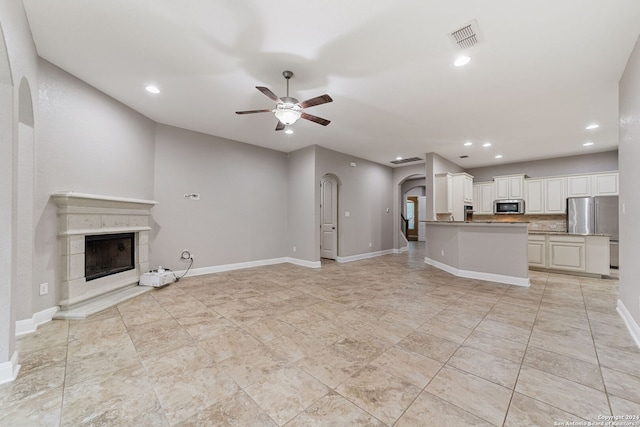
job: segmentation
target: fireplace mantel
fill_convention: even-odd
[[[91,303],[95,307],[102,307],[100,300],[112,300],[111,295],[115,293],[137,285],[141,273],[149,270],[148,254],[149,232],[151,228],[149,224],[150,209],[158,203],[153,200],[136,199],[65,191],[53,193],[51,197],[58,206],[61,268],[61,298],[59,302],[61,310],[55,317],[74,318],[68,314],[80,305]],[[85,236],[90,235],[125,233],[135,233],[135,269],[126,271],[87,282],[85,276]]]

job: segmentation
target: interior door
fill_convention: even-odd
[[[325,258],[335,260],[337,256],[338,231],[337,216],[337,183],[335,179],[330,177],[323,177],[321,181],[321,258]]]

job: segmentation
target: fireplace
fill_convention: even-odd
[[[58,206],[60,252],[60,297],[58,304],[61,308],[54,318],[83,318],[115,303],[124,293],[131,297],[147,288],[137,286],[141,274],[149,270],[149,255],[150,209],[158,202],[151,200],[136,199],[71,192],[58,192],[52,194],[52,198]]]
[[[85,276],[87,282],[98,278],[134,269],[135,268],[134,243],[134,233],[121,233],[117,234],[97,235],[89,235],[85,236]]]

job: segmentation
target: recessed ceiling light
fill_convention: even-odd
[[[285,131],[286,134],[290,134],[289,135],[294,133],[293,129],[289,128],[288,127]]]
[[[495,156],[496,159],[500,159],[503,158],[503,155],[499,154]]]
[[[595,144],[592,142],[587,142],[583,143],[584,144],[582,145],[586,147],[591,146]]]
[[[397,159],[395,160],[399,160],[397,161],[402,160],[403,160],[403,157],[399,156],[395,158]]]
[[[144,88],[149,92],[153,94],[159,94],[160,92],[159,88],[153,85],[149,85]]]
[[[464,146],[470,146],[474,144],[471,142],[466,142],[465,141]]]
[[[492,144],[488,142],[487,142],[483,144],[483,147],[490,147]]]
[[[585,127],[586,130],[591,130],[599,128],[599,124],[595,123],[592,123]]]
[[[454,61],[454,65],[457,67],[460,67],[465,65],[469,63],[471,59],[469,56],[462,55],[464,56],[460,56]]]

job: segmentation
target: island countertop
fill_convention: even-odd
[[[488,226],[511,227],[517,227],[528,228],[528,222],[515,222],[493,221],[435,221],[421,220],[418,222],[422,222],[431,225],[437,225],[460,226]]]
[[[538,230],[536,231],[529,231],[529,235],[542,235],[565,236],[594,236],[611,237],[611,234],[601,233],[593,233],[587,234],[577,233],[573,233],[558,231],[542,231]]]

